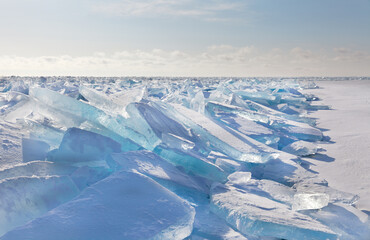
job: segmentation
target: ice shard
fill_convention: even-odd
[[[329,201],[329,195],[324,193],[298,193],[294,195],[294,198],[292,208],[297,211],[301,210],[316,209],[320,209],[328,205]]]

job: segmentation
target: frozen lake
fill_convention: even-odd
[[[26,237],[30,240],[67,240],[177,239],[366,239],[370,237],[369,216],[369,186],[370,120],[369,95],[370,81],[317,81],[318,86],[310,79],[196,78],[192,79],[172,78],[98,78],[50,77],[14,78],[0,80],[0,240],[17,240]]]

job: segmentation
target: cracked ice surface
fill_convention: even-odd
[[[301,93],[302,89],[318,87],[308,79],[199,79],[163,78],[159,79],[139,78],[65,78],[61,77],[39,78],[14,78],[0,79],[0,240],[37,239],[90,239],[275,239],[368,239],[370,233],[368,215],[354,207],[359,196],[334,189],[311,169],[309,163],[299,157],[318,154],[317,143],[323,140],[323,133],[317,128],[315,120],[308,117],[307,112],[331,108],[312,104],[316,96]]]

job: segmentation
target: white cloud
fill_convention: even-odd
[[[245,1],[237,0],[232,1],[222,0],[206,0],[202,1],[190,0],[126,0],[106,1],[96,0],[92,6],[92,10],[95,12],[119,16],[142,16],[146,17],[161,16],[177,16],[200,17],[205,17],[206,20],[215,21],[229,20],[226,18],[217,16],[218,13],[226,11],[238,11],[241,7],[245,5]]]
[[[267,51],[263,51],[253,46],[237,47],[227,45],[209,46],[203,52],[193,53],[178,51],[168,51],[161,49],[154,49],[150,51],[137,50],[133,51],[123,51],[110,54],[99,52],[88,56],[74,57],[66,55],[62,56],[23,57],[19,56],[0,56],[0,75],[75,75],[98,76],[370,76],[370,53],[356,51],[349,49],[334,50],[330,52],[323,53],[318,51],[296,48],[287,51],[277,48]]]

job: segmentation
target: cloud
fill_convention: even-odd
[[[185,52],[180,50],[168,51],[162,49],[125,51],[116,52],[112,54],[108,54],[101,52],[86,56],[74,57],[66,55],[58,56],[25,57],[17,56],[0,56],[0,75],[68,75],[101,76],[241,76],[362,76],[370,76],[370,53],[356,51],[349,49],[345,51],[333,49],[333,51],[324,53],[319,51],[297,48],[286,50],[275,48],[267,51],[263,51],[253,46],[238,47],[227,45],[215,45],[207,48],[203,51],[196,53]]]
[[[227,11],[235,12],[245,5],[245,1],[237,0],[232,1],[222,0],[206,0],[202,1],[190,0],[128,0],[104,1],[98,0],[93,3],[91,8],[94,12],[117,16],[154,17],[174,16],[191,17],[203,17],[207,20],[214,21],[221,21],[230,19],[219,15],[219,13]]]

